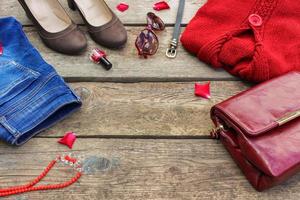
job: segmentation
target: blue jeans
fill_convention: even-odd
[[[0,55],[0,139],[12,145],[19,145],[23,144],[35,135],[64,118],[70,114],[81,106],[80,98],[75,94],[58,74],[53,67],[45,62],[37,50],[31,44],[22,30],[22,25],[14,18],[9,17],[5,18],[0,18],[0,41],[4,50],[2,55]]]

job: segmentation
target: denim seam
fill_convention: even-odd
[[[25,96],[17,102],[5,110],[1,112],[4,113],[1,115],[6,115],[11,112],[15,111],[17,108],[15,107],[22,106],[27,103],[28,99],[30,100],[30,99],[38,93],[45,84],[47,84],[50,79],[54,77],[53,75],[57,75],[55,74],[50,74],[46,79],[46,81],[44,82],[41,81],[39,85],[37,85],[35,89],[30,92],[32,93],[29,93],[29,94]]]
[[[19,136],[17,135],[20,135],[20,132],[16,129],[10,125],[5,117],[1,117],[0,120],[1,125],[7,129],[15,138]]]
[[[27,68],[14,61],[10,61],[6,62],[0,63],[0,65],[6,65],[11,64],[15,66],[21,70],[25,72],[25,74],[21,75],[23,76],[17,79],[11,84],[7,87],[9,88],[4,89],[4,91],[0,91],[0,96],[5,96],[5,94],[11,90],[16,86],[26,80],[32,77],[36,80],[40,75],[40,73]],[[1,102],[0,100],[0,104],[2,104]],[[6,64],[3,64],[4,63]]]
[[[33,101],[32,101],[29,101],[26,106],[24,106],[21,110],[17,110],[19,111],[12,114],[11,115],[10,117],[7,117],[7,120],[9,120],[16,117],[21,113],[22,113],[22,111],[29,107],[33,105]],[[37,99],[35,100],[34,101],[37,101],[50,94],[51,94],[51,92],[58,89],[59,88],[67,88],[64,86],[60,86],[53,88],[45,93]],[[68,94],[67,90],[65,93],[64,93],[60,95],[67,94]],[[68,92],[71,94],[71,91]]]
[[[36,71],[31,69],[32,68],[19,64],[21,63],[16,62],[13,60],[7,60],[9,61],[0,62],[0,68],[2,67],[6,67],[1,65],[8,65],[10,64],[21,70],[26,73],[27,76],[28,74],[33,76],[34,78],[38,78],[40,75],[40,73]],[[25,76],[25,75],[26,74],[22,75]]]
[[[74,101],[74,100],[69,102],[65,102],[61,103],[64,105],[62,105],[59,107],[58,107],[49,113],[44,119],[48,119],[51,115],[60,109],[64,106],[69,104],[72,103],[76,102],[78,101]],[[34,122],[31,123],[35,125],[35,127],[41,123],[43,121],[41,120],[37,120]],[[58,96],[57,97],[57,98],[64,95],[68,94],[72,94],[70,93],[64,93]],[[29,129],[22,131],[25,133],[29,131],[29,130],[33,128],[27,128]]]
[[[25,77],[29,77],[27,76],[22,76],[22,77],[14,81],[14,83],[8,86],[10,87],[6,88],[4,92],[0,91],[0,97],[2,97],[6,95],[6,93],[13,89],[14,87],[26,80],[28,79]],[[33,79],[34,77],[36,81],[36,79],[34,76]]]
[[[14,81],[14,83],[9,86],[10,87],[6,89],[6,91],[10,90],[14,87],[20,83],[24,80],[26,80],[26,76],[27,78],[29,74],[30,75],[34,78],[36,79],[37,78],[40,76],[40,73],[30,69],[14,61],[6,61],[8,62],[0,63],[0,68],[2,67],[1,65],[6,65],[11,64],[18,68],[24,72],[26,73],[20,78]],[[4,67],[6,66],[2,66]]]
[[[29,100],[39,92],[43,87],[45,85],[53,78],[58,75],[54,72],[55,73],[52,73],[46,77],[45,81],[41,81],[39,85],[37,85],[35,89],[31,91],[28,95],[24,96],[24,97],[14,104],[12,105],[8,108],[0,113],[0,115],[4,116],[11,112],[13,112],[20,106],[25,106],[23,105],[27,103],[28,99]]]
[[[77,101],[81,102],[81,100],[80,96],[78,96],[74,90],[70,87],[69,86],[68,84],[67,87],[71,90],[72,94],[76,97]]]
[[[29,136],[26,140],[22,141],[21,145],[22,144],[25,143],[29,140],[34,136],[43,131],[47,129],[54,124],[55,124],[55,122],[51,124],[47,127],[43,128],[39,130],[30,137]],[[64,105],[59,107],[59,108],[56,109],[48,115],[45,119],[47,119],[54,113],[58,110],[62,108],[62,107],[70,104],[75,102],[77,101],[72,101],[64,103]],[[79,109],[79,107],[75,109],[74,109],[69,113],[62,117],[62,119],[64,119],[68,116],[75,112],[75,111]],[[23,134],[19,134],[13,142],[15,143],[21,136],[31,130],[30,129],[30,128],[28,130],[24,131],[24,133]],[[31,129],[35,128],[39,123],[34,127],[32,128]]]
[[[7,60],[3,61],[0,61],[0,65],[6,65],[10,63],[13,63],[15,61],[11,60]]]
[[[31,69],[31,68],[20,64],[20,63],[14,61],[10,62],[15,65],[17,67],[23,71],[31,73],[31,74],[37,78],[40,74],[40,73],[36,71]]]
[[[29,104],[17,113],[14,113],[12,116],[8,117],[4,117],[0,118],[1,121],[0,122],[1,122],[5,123],[2,125],[5,127],[13,134],[15,138],[14,142],[25,133],[29,130],[31,129],[29,127],[28,130],[20,132],[17,129],[10,125],[11,124],[7,121],[9,120],[16,117],[22,113],[22,111],[31,105],[31,101]],[[63,87],[65,88],[64,86],[60,86],[53,89],[52,89],[43,95],[44,96],[39,97],[39,99],[44,97],[45,96],[49,94],[54,90],[56,90]],[[60,94],[61,95],[54,97],[56,98],[63,95],[67,94],[71,94],[71,92],[67,92]],[[31,123],[35,126],[39,124],[33,123]],[[47,119],[50,115],[48,115],[46,119]],[[51,113],[53,113],[52,111]]]

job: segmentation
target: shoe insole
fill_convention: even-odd
[[[101,26],[107,23],[111,20],[113,16],[112,13],[106,4],[103,0],[75,0],[76,3],[78,7],[88,23],[91,25],[96,27]]]
[[[62,7],[58,0],[25,0],[26,3],[33,15],[41,26],[48,32],[53,33],[59,32],[64,30],[69,26],[72,24],[71,20]]]

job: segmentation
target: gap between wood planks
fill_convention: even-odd
[[[136,78],[116,78],[106,77],[108,78],[102,77],[73,77],[67,76],[69,77],[63,77],[65,81],[69,83],[86,82],[91,82],[112,83],[125,83],[123,84],[130,83],[134,83],[153,82],[157,83],[170,82],[198,82],[212,81],[216,82],[227,81],[236,81],[236,82],[240,81],[240,79],[235,77],[229,78],[188,78],[182,79],[181,77],[175,78],[177,77],[167,78],[169,77],[164,78],[156,77],[150,77],[144,78],[146,77]],[[245,84],[250,84],[246,82],[245,82]]]
[[[103,139],[142,139],[140,140],[149,139],[158,139],[165,140],[172,139],[176,140],[176,139],[180,140],[184,140],[203,139],[213,139],[208,135],[197,135],[193,136],[189,135],[78,135],[77,138],[84,139],[96,138]],[[61,138],[61,136],[57,136],[45,135],[44,137],[42,132],[40,135],[36,136],[36,138]]]

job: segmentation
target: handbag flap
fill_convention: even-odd
[[[222,113],[228,121],[238,127],[241,131],[249,136],[256,136],[264,133],[274,128],[282,125],[296,119],[296,118],[300,117],[300,72],[291,72],[284,75],[261,84],[243,92],[215,106],[215,110]]]

